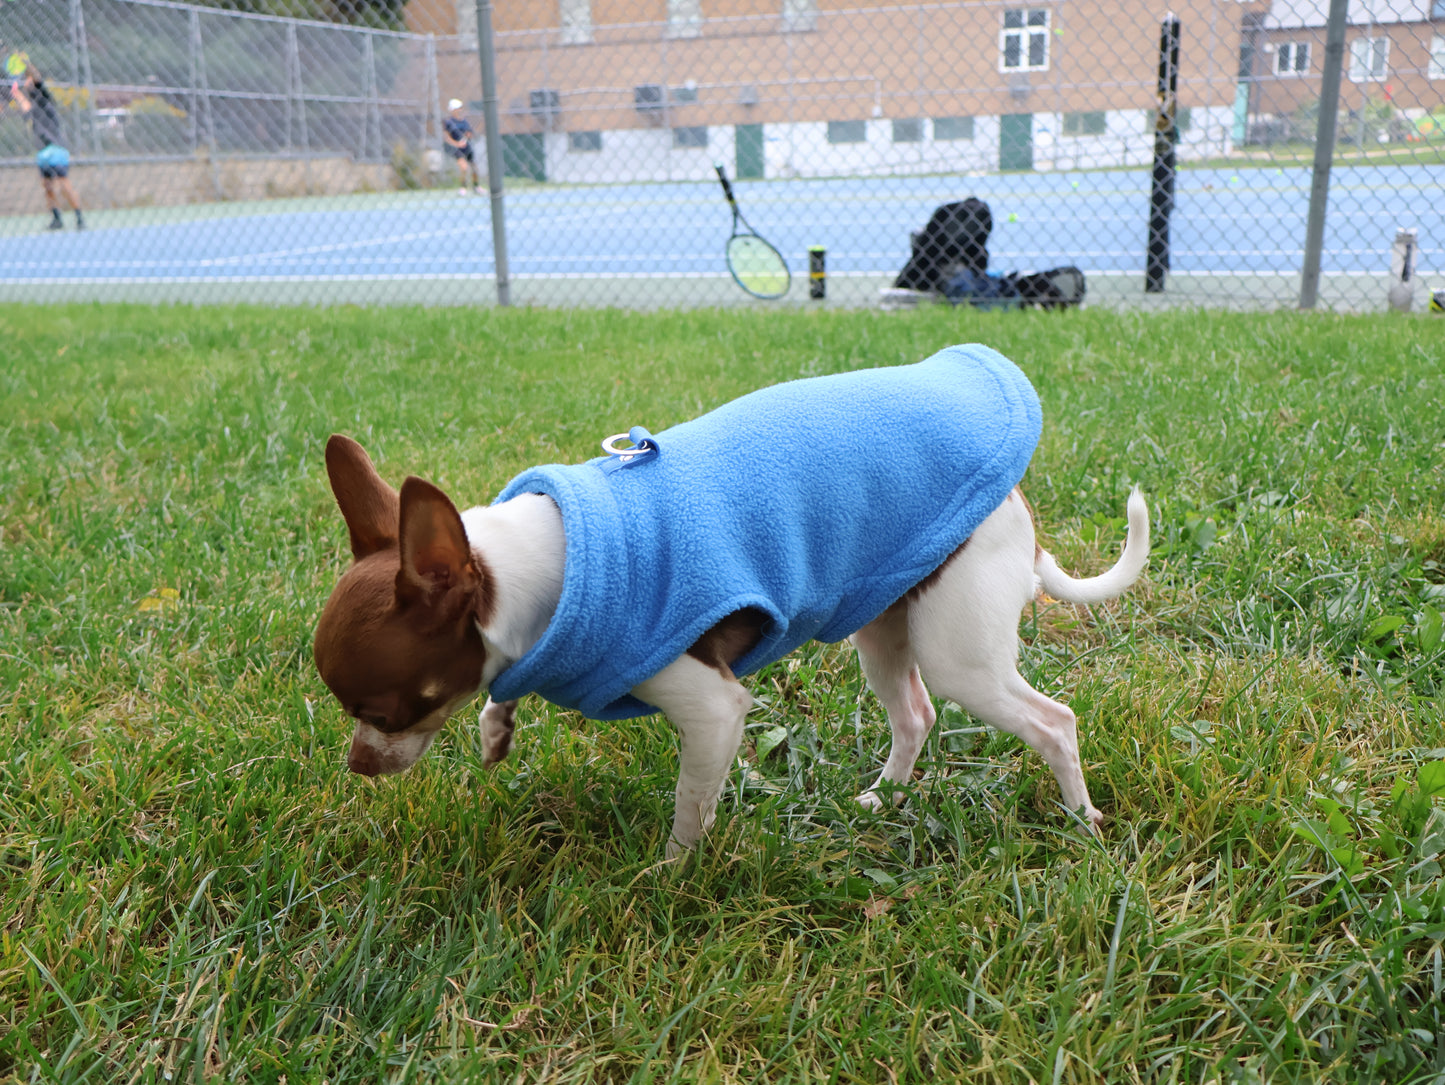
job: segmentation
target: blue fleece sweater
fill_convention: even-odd
[[[537,645],[493,680],[490,695],[506,701],[530,692],[596,719],[622,719],[655,711],[628,691],[661,670],[727,614],[750,606],[768,615],[763,637],[732,666],[739,677],[784,656],[808,640],[839,641],[871,621],[943,562],[999,504],[1024,474],[1040,433],[1041,413],[1036,394],[1023,373],[1000,353],[980,345],[952,346],[919,363],[794,381],[759,390],[654,436],[638,427],[631,436],[651,449],[633,458],[602,457],[584,464],[537,466],[511,480],[496,501],[527,493],[547,494],[560,508],[566,535],[564,579],[558,610]]]

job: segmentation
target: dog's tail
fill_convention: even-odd
[[[1083,604],[1101,602],[1116,597],[1134,582],[1147,564],[1150,548],[1150,522],[1148,509],[1142,493],[1136,486],[1132,491],[1127,504],[1128,531],[1122,555],[1112,568],[1100,575],[1081,579],[1071,577],[1059,569],[1053,557],[1047,551],[1039,549],[1034,568],[1038,583],[1049,596],[1069,602]]]

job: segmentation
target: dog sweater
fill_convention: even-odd
[[[500,702],[531,692],[595,719],[624,719],[656,711],[628,691],[682,655],[705,631],[736,610],[753,607],[767,615],[761,641],[730,665],[739,677],[778,659],[810,640],[839,641],[867,624],[942,564],[1020,482],[1039,437],[1042,413],[1035,391],[1015,364],[985,345],[951,346],[916,364],[797,380],[762,389],[653,436],[639,426],[629,433],[641,454],[530,468],[509,482],[496,501],[528,493],[547,494],[561,511],[566,538],[563,584],[557,611],[537,644],[493,680],[489,695]]]

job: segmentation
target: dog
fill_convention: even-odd
[[[1128,532],[1121,557],[1103,575],[1075,580],[1035,541],[1032,512],[1018,487],[1041,431],[1041,410],[1032,386],[1012,362],[985,346],[948,347],[920,363],[794,381],[759,390],[655,436],[640,427],[603,442],[605,455],[580,465],[536,467],[515,477],[492,504],[461,511],[441,489],[415,476],[392,489],[357,442],[334,434],[326,446],[327,475],[348,531],[353,562],[336,585],[318,621],[313,654],[320,676],[355,724],[347,761],[351,771],[370,776],[403,772],[425,753],[448,718],[483,689],[489,692],[479,720],[485,765],[500,762],[512,749],[516,700],[530,692],[599,720],[663,712],[681,735],[674,819],[666,850],[671,859],[694,847],[713,823],[720,795],[738,753],[752,696],[738,679],[811,639],[851,641],[892,729],[891,749],[875,783],[856,800],[872,810],[899,801],[936,715],[928,688],[1035,749],[1053,770],[1065,805],[1096,831],[1104,817],[1090,800],[1080,763],[1074,712],[1031,687],[1017,669],[1020,612],[1040,592],[1079,605],[1115,598],[1140,576],[1150,552],[1148,507],[1137,487],[1127,501]]]

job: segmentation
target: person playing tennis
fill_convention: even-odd
[[[473,128],[464,115],[464,103],[455,97],[448,102],[449,115],[443,120],[443,135],[449,151],[456,161],[460,177],[460,195],[468,196],[467,174],[470,167],[472,189],[478,194],[482,193],[472,146]]]
[[[59,197],[62,193],[75,215],[76,230],[84,229],[84,221],[79,199],[69,178],[70,154],[63,145],[59,110],[55,101],[38,70],[26,60],[23,83],[11,83],[10,94],[24,114],[28,114],[39,149],[36,159],[47,204],[53,218],[47,227],[55,231],[63,228]]]

